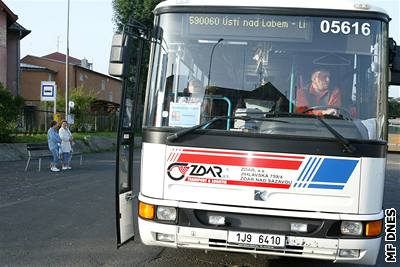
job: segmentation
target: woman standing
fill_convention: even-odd
[[[62,123],[61,127],[59,130],[59,135],[61,139],[61,149],[63,161],[62,159],[63,164],[62,169],[63,170],[72,169],[70,166],[70,155],[72,151],[72,149],[71,145],[73,141],[72,135],[68,127],[67,121],[63,120]]]
[[[54,172],[56,172],[60,171],[57,167],[58,162],[59,164],[59,146],[62,141],[56,129],[57,125],[57,121],[53,121],[50,123],[50,127],[47,133],[48,139],[48,146],[53,156],[53,159],[50,165],[50,170]]]

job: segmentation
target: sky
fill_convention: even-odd
[[[115,26],[112,20],[113,12],[111,0],[70,0],[69,48],[70,56],[80,59],[86,58],[93,63],[93,69],[104,74],[108,74],[108,63],[112,38]],[[21,57],[28,55],[43,56],[57,51],[66,55],[67,33],[67,0],[2,0],[19,18],[17,22],[32,32],[21,41]]]
[[[114,32],[115,26],[112,20],[113,15],[112,0],[70,0],[69,49],[70,55],[79,59],[87,58],[93,65],[93,69],[104,74],[108,74],[108,63],[112,37]],[[28,55],[43,56],[57,51],[66,54],[67,11],[67,0],[2,0],[19,18],[17,22],[32,32],[21,41],[21,57]],[[360,2],[364,2],[384,8],[389,14],[392,19],[390,26],[390,36],[395,38],[400,46],[400,0],[360,0]],[[400,97],[400,87],[395,87],[390,89],[389,96]]]

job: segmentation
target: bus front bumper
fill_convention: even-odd
[[[374,265],[377,258],[381,241],[381,237],[370,239],[341,239],[313,238],[287,235],[285,238],[285,246],[282,248],[252,247],[228,243],[228,231],[205,228],[186,227],[182,226],[166,224],[145,220],[138,218],[141,241],[146,245],[159,246],[178,248],[186,248],[224,251],[283,256],[306,258],[351,263]],[[348,256],[347,250],[358,251],[358,255]]]

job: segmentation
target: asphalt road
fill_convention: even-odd
[[[293,258],[282,258],[262,256],[255,257],[251,255],[210,251],[206,253],[200,250],[170,249],[145,246],[137,242],[131,242],[116,250],[115,230],[114,189],[115,157],[114,153],[87,154],[81,167],[78,162],[75,158],[73,170],[57,173],[51,173],[43,167],[42,173],[36,170],[37,162],[33,163],[28,172],[24,172],[25,162],[0,162],[0,266],[175,266],[297,266],[353,266],[344,264],[334,264],[326,262]],[[389,154],[384,204],[384,208],[396,208],[400,213],[400,206],[398,192],[400,188],[400,154]],[[383,249],[381,249],[377,266],[396,266],[396,264],[385,264],[383,257]],[[138,167],[140,162],[139,153],[135,153],[134,163],[138,174]]]

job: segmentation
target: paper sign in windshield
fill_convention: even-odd
[[[201,104],[199,103],[176,103],[172,102],[170,103],[169,122],[169,126],[186,127],[191,127],[199,124],[200,122],[200,114]]]

